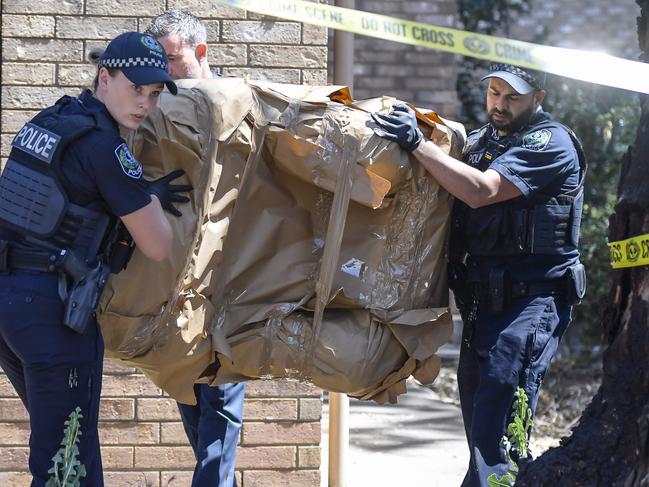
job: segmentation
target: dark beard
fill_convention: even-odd
[[[498,130],[507,134],[512,134],[517,132],[527,125],[528,125],[533,115],[536,111],[536,109],[531,103],[530,106],[523,111],[520,115],[509,122],[505,124],[498,124],[494,122],[492,115],[494,113],[495,109],[489,113],[489,120],[492,126]],[[512,115],[508,112],[500,112],[501,114],[508,115]]]

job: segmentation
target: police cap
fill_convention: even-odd
[[[144,85],[163,82],[172,94],[177,95],[177,87],[168,73],[168,58],[162,46],[151,36],[135,32],[126,32],[116,37],[110,42],[100,58],[98,66],[113,69],[118,69],[133,83],[137,85]]]
[[[545,73],[519,67],[503,63],[493,63],[490,67],[488,74],[481,79],[481,81],[491,78],[499,78],[505,81],[518,93],[522,95],[528,94],[534,91],[543,89],[545,84]]]

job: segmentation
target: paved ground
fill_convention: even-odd
[[[366,401],[350,400],[350,449],[347,468],[348,472],[347,487],[392,487],[397,486],[420,487],[456,487],[460,485],[468,462],[468,454],[460,412],[457,406],[444,403],[438,400],[432,391],[409,380],[407,394],[400,396],[399,405],[380,405]],[[328,405],[326,395],[323,422],[322,471],[323,487],[327,486],[328,445],[326,440],[328,427]]]

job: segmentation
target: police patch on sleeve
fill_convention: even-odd
[[[135,179],[140,179],[143,171],[141,163],[131,154],[125,143],[121,143],[115,150],[115,154],[124,173],[128,176]]]
[[[522,147],[526,149],[535,150],[540,151],[545,149],[548,145],[551,139],[552,134],[550,130],[546,129],[541,129],[529,133],[524,136],[522,142]]]

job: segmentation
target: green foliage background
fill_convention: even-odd
[[[585,188],[585,205],[581,228],[580,252],[588,274],[588,290],[582,304],[574,309],[575,326],[570,327],[567,338],[588,346],[601,341],[600,319],[610,291],[611,273],[607,243],[608,221],[615,203],[622,155],[634,141],[640,114],[640,104],[635,93],[555,76],[548,76],[546,100],[543,107],[558,120],[573,129],[582,142],[589,164]],[[509,26],[520,16],[531,11],[532,0],[459,0],[459,19],[466,30],[493,35],[509,35]],[[459,65],[456,86],[461,105],[461,120],[469,132],[485,123],[485,87],[479,80],[489,66],[487,62],[464,57]],[[543,43],[546,35],[542,33],[534,38],[521,40]]]
[[[571,330],[571,335],[580,335],[585,343],[599,341],[601,337],[600,319],[609,294],[612,273],[607,245],[608,223],[615,204],[622,156],[634,141],[640,116],[640,103],[635,93],[559,77],[549,78],[547,87],[548,95],[543,107],[560,121],[573,129],[582,142],[589,164],[585,187],[585,205],[581,229],[580,252],[588,274],[588,288],[586,296],[581,305],[574,308],[575,321],[578,325]],[[582,330],[573,330],[579,326]]]

